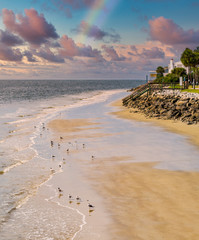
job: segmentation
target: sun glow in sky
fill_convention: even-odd
[[[198,24],[199,20],[199,0],[78,0],[0,0],[1,7],[0,22],[0,79],[144,79],[150,70],[156,69],[158,65],[166,66],[171,58],[178,61],[183,50],[187,47],[193,49],[199,45],[199,28]]]

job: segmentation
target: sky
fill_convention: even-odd
[[[179,61],[182,53],[187,47],[193,49],[199,46],[199,0],[17,0],[0,0],[0,79],[145,79],[151,70],[155,70],[159,66],[167,66],[170,60]]]

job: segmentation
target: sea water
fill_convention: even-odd
[[[103,219],[107,212],[96,212],[91,216],[86,213],[86,204],[88,199],[94,201],[98,209],[101,203],[92,195],[89,180],[82,183],[81,170],[95,163],[90,157],[93,156],[98,164],[103,163],[104,159],[117,159],[109,164],[121,164],[126,161],[131,162],[156,162],[156,168],[177,171],[199,171],[199,150],[187,141],[186,137],[166,131],[149,123],[137,122],[120,119],[108,113],[118,110],[110,106],[110,103],[127,95],[126,90],[144,83],[143,81],[61,81],[0,81],[0,125],[0,218],[0,239],[4,240],[33,239],[79,239],[106,240],[97,224],[100,218],[106,223]],[[97,126],[80,133],[77,140],[71,135],[72,142],[62,144],[60,150],[57,145],[52,147],[50,143],[54,133],[47,127],[48,122],[56,118],[69,119],[93,119]],[[69,204],[66,196],[71,193],[75,196],[80,195],[83,200],[81,205]],[[60,182],[65,195],[60,197],[57,187]],[[67,148],[73,151],[69,154],[65,153]],[[86,149],[82,149],[82,143],[86,145]],[[62,161],[65,157],[67,159],[66,163]],[[126,159],[125,161],[118,161],[118,159]]]

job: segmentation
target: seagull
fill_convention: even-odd
[[[90,201],[88,200],[87,199],[89,209],[90,208],[94,208],[94,206],[88,202]]]
[[[74,199],[73,199],[72,195],[69,194],[68,196],[69,200],[70,205],[72,203]]]
[[[94,206],[92,204],[88,203],[89,211],[89,216],[92,216],[90,215],[94,210]]]
[[[77,196],[76,199],[77,201],[81,201],[81,198]]]
[[[73,199],[72,195],[69,194],[68,196],[69,200],[73,200]]]
[[[81,198],[77,196],[76,199],[78,205],[82,202]]]
[[[89,203],[88,206],[90,208],[94,208],[94,206],[93,205]]]

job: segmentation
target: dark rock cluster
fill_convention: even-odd
[[[128,107],[130,108],[134,108],[137,110],[136,111],[144,113],[146,116],[150,117],[154,117],[162,119],[167,119],[182,120],[180,121],[185,122],[188,124],[195,124],[199,122],[199,100],[198,98],[190,97],[183,97],[179,95],[172,95],[166,94],[162,95],[157,93],[152,94],[154,95],[147,96],[146,94],[137,98],[134,100],[129,96],[123,99],[123,105]]]

